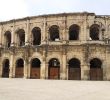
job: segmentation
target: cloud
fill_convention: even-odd
[[[27,8],[27,6],[25,2],[25,0],[0,0],[0,20],[7,20],[17,18],[19,18],[29,15]]]

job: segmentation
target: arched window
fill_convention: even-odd
[[[10,31],[6,31],[4,35],[5,39],[5,45],[6,47],[10,47],[11,45],[11,32]]]
[[[99,25],[95,24],[93,24],[90,28],[90,36],[91,40],[99,40],[99,27],[100,29]]]
[[[74,24],[75,25],[71,25],[69,28],[69,40],[78,40],[79,39],[79,35],[80,27],[78,25]]]
[[[95,58],[91,60],[90,63],[90,68],[101,68],[102,64],[101,60],[97,58]]]
[[[17,31],[18,41],[18,45],[20,46],[24,46],[25,44],[25,31],[22,29],[21,29]]]
[[[60,39],[59,34],[59,27],[56,25],[54,25],[49,28],[50,38],[51,41],[58,41]]]
[[[33,44],[34,45],[40,45],[41,43],[41,29],[38,27],[36,27],[32,29],[33,41],[32,40]]]

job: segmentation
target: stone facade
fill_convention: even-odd
[[[109,43],[110,37],[110,16],[102,16],[96,15],[93,13],[89,13],[86,12],[82,13],[72,13],[54,14],[37,16],[33,17],[29,17],[21,19],[12,20],[0,23],[0,77],[8,77],[12,78],[19,77],[29,78],[52,79],[62,79],[95,80],[110,80],[110,41]]]

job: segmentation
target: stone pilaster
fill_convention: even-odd
[[[89,39],[89,33],[87,23],[87,19],[86,21],[87,17],[85,14],[84,19],[83,25],[81,25],[81,31],[82,29],[81,34],[81,36],[78,36],[83,38],[81,39],[83,43],[84,42]]]
[[[28,64],[25,60],[24,65],[24,78],[28,78]]]
[[[86,34],[86,40],[90,40],[90,28],[88,24],[85,25],[87,25],[86,28],[86,33],[83,34]]]
[[[31,66],[30,65],[32,64],[28,63],[27,66],[27,78],[31,78],[30,77],[31,72],[30,74],[31,71]]]
[[[46,18],[44,18],[43,23],[43,34],[41,34],[41,38],[42,36],[41,41],[42,42],[43,40],[43,43],[46,39]]]
[[[15,78],[15,72],[16,72],[16,64],[15,63],[13,63],[12,77],[13,76],[13,78]],[[14,61],[13,61],[14,62]]]
[[[81,80],[89,80],[90,76],[89,74],[90,70],[91,69],[87,66],[89,65],[81,65]]]
[[[103,69],[103,80],[110,80],[110,63],[109,59],[110,61],[110,56],[109,47],[105,47],[105,53],[106,53],[103,63],[102,67]]]
[[[66,75],[68,81],[68,76],[69,72],[68,74],[69,70],[69,64],[66,64],[67,68],[66,72],[67,74]]]
[[[15,22],[13,20],[13,27],[11,37],[11,46],[14,46],[15,40]]]
[[[44,60],[41,65],[40,76],[41,79],[45,79],[46,73],[46,62]]]
[[[63,79],[67,79],[67,70],[66,61],[67,63],[66,59],[66,55],[64,54],[63,53],[62,61],[62,63],[63,61],[62,66],[59,67],[62,67],[61,77],[59,78]]]
[[[2,25],[0,25],[0,48],[2,45]]]
[[[13,60],[13,53],[10,58],[10,66],[9,70],[10,68],[9,77],[12,78],[13,76],[13,66],[14,68],[13,63],[14,63]]]
[[[0,63],[0,79],[2,76],[2,63]]]
[[[28,18],[27,21],[27,26],[25,36],[25,45],[28,45],[29,43],[29,24],[30,20]]]
[[[106,63],[103,63],[102,69],[103,69],[103,80],[109,80],[107,78],[109,75],[107,75],[109,73],[108,71],[109,71],[110,68],[107,68],[107,62],[105,61]],[[108,72],[108,73],[107,73]]]
[[[48,64],[46,62],[45,67],[45,79],[48,79]]]

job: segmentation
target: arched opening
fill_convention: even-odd
[[[81,74],[80,61],[78,59],[74,58],[73,58],[69,60],[68,65],[69,66],[68,73],[68,79],[71,80],[81,80]]]
[[[11,32],[10,31],[6,31],[4,35],[5,39],[5,45],[6,47],[10,47],[11,45]]]
[[[79,39],[79,35],[80,27],[78,25],[74,24],[75,25],[71,25],[69,28],[69,40],[78,40]]]
[[[21,58],[17,60],[16,63],[16,64],[15,77],[18,78],[22,78],[24,75],[24,63],[23,58],[22,60]]]
[[[90,39],[93,40],[99,40],[99,25],[95,24],[93,24],[90,28]]]
[[[33,45],[40,45],[41,43],[41,29],[38,27],[36,27],[32,29],[33,41]]]
[[[59,33],[59,26],[55,25],[54,25],[49,28],[50,38],[51,41],[59,41],[60,40]]]
[[[25,44],[25,31],[22,29],[21,29],[17,31],[18,43],[19,46],[24,46]]]
[[[39,79],[40,79],[40,71],[41,63],[39,59],[37,58],[35,58],[31,60],[31,69],[30,78]]]
[[[95,58],[91,60],[90,63],[90,80],[103,80],[103,74],[102,63],[100,59],[96,58]]]
[[[48,71],[48,78],[51,79],[60,79],[60,63],[58,59],[54,58],[53,58],[49,61],[49,65],[48,68],[49,66]]]
[[[3,77],[9,78],[7,77],[9,77],[9,71],[10,73],[9,66],[9,60],[7,59],[6,58],[3,62],[3,63],[2,76]]]

